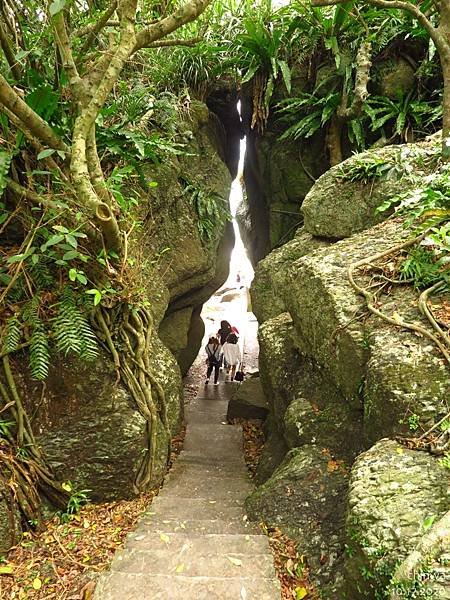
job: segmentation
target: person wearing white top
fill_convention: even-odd
[[[237,334],[231,333],[227,337],[226,341],[222,347],[222,351],[225,359],[227,363],[230,367],[230,371],[229,376],[233,382],[237,366],[241,361],[240,350],[239,350]],[[227,381],[229,380],[227,375]]]

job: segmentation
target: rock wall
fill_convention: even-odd
[[[400,447],[395,441],[379,441],[386,437],[411,436],[407,416],[414,414],[424,431],[448,412],[450,373],[437,349],[425,338],[393,326],[368,312],[363,298],[356,293],[348,278],[348,265],[390,248],[407,235],[400,218],[382,221],[374,209],[390,196],[409,188],[411,169],[422,170],[425,177],[439,152],[438,140],[432,139],[416,146],[385,148],[375,154],[376,160],[388,165],[381,175],[364,185],[357,177],[351,182],[348,174],[358,172],[374,158],[372,152],[354,156],[321,176],[304,200],[305,224],[287,244],[274,251],[259,263],[251,292],[253,309],[260,323],[259,339],[261,380],[270,408],[267,442],[259,468],[258,481],[262,484],[246,502],[251,517],[285,528],[298,541],[300,552],[307,554],[313,576],[324,599],[380,599],[397,563],[415,546],[426,514],[439,518],[450,507],[448,471],[440,465],[438,457]],[[408,286],[393,286],[382,309],[409,321],[425,323],[417,308],[417,293]],[[358,273],[358,280],[369,285],[368,275]]]
[[[247,141],[244,177],[247,195],[245,211],[247,218],[240,221],[240,228],[254,266],[271,251],[290,240],[304,219],[309,222],[307,231],[316,235],[329,235],[311,231],[309,226],[311,222],[306,202],[304,211],[299,209],[312,186],[318,193],[322,193],[315,181],[330,168],[330,150],[331,138],[328,134],[329,122],[321,127],[317,132],[294,141],[278,139],[287,127],[279,110],[279,102],[287,98],[288,94],[283,84],[277,81],[270,103],[270,111],[267,123],[262,127],[252,127],[252,117],[254,109],[253,84],[258,97],[260,81],[245,83],[241,92],[242,119]],[[369,84],[369,95],[379,95],[396,100],[407,95],[416,85],[417,67],[426,56],[427,48],[419,39],[405,39],[397,38],[377,56],[372,56],[371,78]],[[289,97],[300,97],[305,93],[313,93],[319,98],[331,92],[342,74],[329,54],[315,53],[307,59],[291,65],[291,90]],[[382,195],[382,190],[366,193],[367,204],[360,196],[362,191],[350,185],[353,196],[348,199],[359,204],[359,214],[354,213],[355,220],[354,227],[364,228],[372,205],[376,204],[378,195]],[[366,146],[386,144],[379,131],[375,133],[362,121]],[[344,158],[349,157],[359,148],[345,131],[341,136],[341,148]],[[344,203],[347,199],[342,189],[339,200]],[[398,147],[392,150],[393,159],[399,152]],[[331,221],[340,215],[331,213]],[[337,240],[349,233],[339,233]],[[430,84],[430,90],[435,86],[435,82]]]
[[[206,194],[211,193],[227,207],[231,180],[230,172],[224,162],[229,149],[218,118],[202,103],[192,101],[189,112],[179,126],[179,139],[185,143],[185,153],[169,157],[162,163],[141,165],[144,178],[158,183],[156,188],[142,188],[130,183],[140,198],[135,217],[142,225],[134,230],[135,237],[129,240],[128,256],[131,267],[130,285],[137,289],[152,315],[155,328],[160,332],[151,340],[149,358],[156,380],[165,392],[169,432],[158,419],[156,461],[150,486],[157,485],[165,473],[170,437],[178,433],[183,417],[181,371],[186,372],[196,355],[201,341],[203,325],[199,316],[202,304],[226,280],[230,255],[234,240],[231,223],[214,223],[215,229],[209,238],[200,234],[198,214],[191,193],[185,189],[190,185]],[[93,501],[108,501],[132,496],[134,477],[147,449],[147,425],[127,389],[118,380],[110,354],[101,349],[100,357],[90,364],[71,357],[55,357],[45,384],[31,380],[26,356],[12,355],[11,361],[17,384],[32,420],[36,438],[60,481],[71,481],[74,489],[89,490],[88,495]],[[6,550],[14,541],[13,531],[20,529],[18,514],[9,511],[10,503],[5,490],[0,490],[0,550]]]
[[[278,138],[282,131],[275,118],[271,116],[263,135],[250,127],[253,105],[250,88],[244,87],[241,102],[242,117],[246,135],[246,151],[244,169],[244,177],[246,193],[246,210],[248,214],[248,222],[240,218],[239,223],[251,261],[255,265],[274,248],[288,241],[302,222],[300,207],[304,199],[314,182],[329,166],[325,150],[324,134],[316,135],[306,143],[302,141],[280,141]],[[302,78],[297,85],[304,85]]]

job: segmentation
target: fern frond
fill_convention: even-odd
[[[22,331],[21,324],[17,316],[18,315],[14,315],[9,318],[6,325],[6,329],[3,342],[3,351],[9,353],[16,351],[19,347],[22,336]]]
[[[39,320],[33,328],[30,340],[29,363],[30,368],[33,379],[42,381],[47,378],[48,373],[50,358],[48,339],[48,335],[42,322]]]
[[[70,287],[66,287],[57,306],[57,314],[52,320],[52,324],[57,350],[66,355],[71,352],[86,360],[92,360],[98,356],[98,347],[96,337],[88,322],[77,305],[74,295]]]
[[[10,166],[12,158],[12,155],[4,151],[0,151],[0,198],[6,188],[7,182],[6,178],[9,171]]]
[[[22,315],[24,321],[32,327],[38,326],[41,321],[39,316],[39,312],[40,296],[36,295],[28,302],[27,302],[23,308]]]
[[[50,271],[48,264],[42,260],[40,261],[30,267],[29,272],[37,289],[40,290],[48,289],[50,287],[54,284],[54,279]]]
[[[7,296],[7,300],[11,303],[15,303],[23,300],[26,296],[26,290],[24,284],[23,276],[20,274],[16,281],[12,287],[8,292]]]

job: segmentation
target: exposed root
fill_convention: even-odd
[[[435,324],[439,331],[439,338],[421,325],[408,322],[397,316],[395,318],[385,314],[375,306],[375,295],[366,288],[356,283],[354,276],[355,271],[364,266],[371,266],[374,262],[405,249],[422,241],[428,233],[428,229],[420,235],[396,245],[385,251],[373,255],[351,264],[348,269],[348,278],[353,288],[361,295],[365,298],[367,307],[370,312],[387,322],[395,326],[413,331],[431,340],[439,349],[450,366],[450,353],[447,349],[448,339],[434,319],[433,320]],[[427,294],[422,301],[422,306],[426,305]],[[428,292],[435,291],[434,286]],[[432,318],[431,311],[428,310]]]
[[[153,320],[149,311],[144,308],[132,310],[125,306],[121,311],[116,312],[114,321],[112,313],[102,309],[98,309],[94,316],[94,320],[107,348],[112,355],[118,376],[118,380],[122,381],[132,396],[140,413],[146,419],[147,447],[135,476],[134,487],[136,493],[140,493],[148,489],[154,481],[154,473],[157,451],[157,441],[158,427],[160,422],[167,436],[168,443],[166,460],[169,461],[169,450],[170,432],[167,415],[166,399],[164,390],[153,374],[150,362],[151,344],[154,333]],[[117,332],[115,342],[111,332],[114,327]]]

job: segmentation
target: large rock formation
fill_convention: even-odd
[[[346,543],[347,551],[344,594],[348,600],[360,600],[376,598],[381,591],[388,589],[395,567],[413,550],[417,547],[422,537],[432,524],[448,511],[450,506],[449,472],[440,464],[438,459],[425,452],[412,451],[391,440],[383,440],[358,457],[352,469],[348,498],[348,510],[346,528]],[[446,576],[450,575],[450,568],[446,568]],[[442,600],[447,596],[434,596]]]
[[[157,182],[157,187],[141,187],[130,182],[134,197],[141,197],[134,216],[140,226],[133,229],[135,237],[128,240],[128,252],[130,297],[139,295],[144,306],[148,307],[154,330],[148,349],[149,365],[154,377],[153,390],[157,386],[163,390],[167,412],[167,429],[158,416],[156,455],[149,486],[155,486],[165,474],[170,438],[178,432],[183,416],[181,373],[177,360],[185,373],[196,356],[202,338],[202,324],[199,316],[202,304],[227,278],[230,253],[233,245],[233,230],[226,217],[231,176],[223,161],[226,151],[220,123],[203,103],[192,102],[186,119],[178,124],[178,137],[185,145],[183,154],[169,156],[162,164],[142,164],[142,176],[148,181]],[[88,495],[94,502],[129,497],[136,492],[133,486],[136,473],[148,450],[148,423],[138,409],[128,389],[119,381],[110,353],[101,348],[99,357],[91,363],[68,357],[53,356],[49,375],[44,385],[31,379],[26,356],[16,353],[10,358],[18,388],[32,421],[36,439],[60,481],[71,481],[74,489],[89,490]],[[16,513],[9,511],[8,499],[0,489],[0,548],[6,549],[12,542]],[[224,218],[212,223],[213,230],[207,236],[202,225],[198,201],[213,196]],[[117,334],[111,321],[112,335]]]
[[[387,147],[354,155],[342,163],[330,169],[319,178],[306,197],[302,205],[305,231],[315,236],[331,239],[340,239],[348,237],[386,219],[386,212],[376,210],[384,201],[410,189],[412,184],[412,177],[421,173],[423,178],[431,172],[439,153],[440,145],[440,133],[418,144]]]
[[[401,516],[406,526],[396,529],[397,546],[391,541],[386,550],[390,560],[404,557],[417,541],[417,525],[427,512],[438,517],[450,507],[447,477],[436,459],[423,452],[402,450],[395,442],[381,442],[369,450],[381,438],[413,434],[409,427],[411,419],[424,431],[447,413],[450,373],[440,354],[429,339],[397,327],[368,312],[364,298],[358,295],[348,279],[349,265],[394,246],[408,235],[399,218],[375,224],[379,217],[370,211],[382,201],[381,191],[373,206],[366,192],[377,186],[386,197],[407,190],[408,171],[420,164],[428,170],[438,148],[433,140],[403,151],[404,178],[397,165],[395,180],[369,181],[365,189],[359,180],[340,182],[339,174],[368,163],[373,154],[357,155],[323,175],[308,194],[305,225],[290,242],[268,255],[258,266],[252,289],[253,308],[261,325],[259,334],[261,379],[270,408],[267,430],[267,448],[263,454],[257,479],[263,485],[247,500],[251,516],[287,528],[315,567],[311,571],[324,598],[375,599],[385,583],[368,584],[361,569],[371,563],[363,546],[347,555],[343,569],[345,542],[343,515],[347,512],[347,537],[354,513],[362,510],[366,520],[360,518],[359,533],[371,527],[383,546],[382,530],[392,506],[391,523],[394,519],[394,505],[400,516],[407,498],[421,498],[417,510]],[[397,319],[427,325],[418,309],[416,292],[406,285],[392,286],[382,298],[381,310]],[[408,473],[423,473],[407,486],[405,477],[394,466],[396,457],[409,463]],[[309,467],[299,476],[298,463],[303,465],[307,455],[316,476],[306,477]],[[371,285],[373,276],[359,270],[356,275],[359,284]],[[316,525],[314,544],[304,512]],[[347,505],[346,476],[350,471],[352,484]],[[385,148],[384,156],[396,155],[398,148]],[[335,507],[333,515],[320,510],[321,505]],[[377,511],[371,509],[372,495],[376,497]],[[366,449],[366,453],[352,467],[358,454]],[[277,493],[283,498],[278,504],[272,500]],[[348,198],[367,202],[363,211],[360,204]],[[309,502],[317,494],[321,502]],[[379,493],[372,487],[380,482]]]
[[[325,137],[321,132],[308,140],[307,144],[302,141],[282,141],[278,139],[282,132],[276,118],[270,118],[263,135],[250,127],[252,117],[253,105],[250,86],[246,86],[243,91],[241,112],[246,134],[246,154],[244,168],[244,176],[246,191],[246,204],[248,219],[241,219],[239,223],[251,260],[255,265],[274,248],[290,239],[302,221],[300,210],[301,204],[314,182],[329,166],[325,151]],[[294,74],[292,95],[300,94],[305,88],[305,75],[301,72],[298,77]]]

